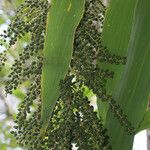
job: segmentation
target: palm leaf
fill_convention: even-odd
[[[53,0],[51,4],[51,9],[49,13],[48,19],[47,30],[46,40],[44,52],[44,62],[42,78],[42,110],[41,119],[43,123],[43,129],[45,130],[48,124],[50,118],[52,114],[53,109],[59,96],[59,85],[60,81],[64,79],[64,78],[67,73],[71,59],[73,48],[74,33],[82,17],[84,9],[84,0],[67,0],[65,1]]]
[[[125,25],[126,28],[132,27],[132,31],[130,37],[125,34],[125,38],[123,32],[118,34],[123,37],[120,39],[118,35],[118,41],[111,44],[109,48],[114,47],[111,45],[118,45],[123,38],[126,44],[120,44],[122,49],[126,49],[128,45],[127,63],[120,83],[113,95],[114,98],[117,102],[122,108],[128,119],[132,124],[135,128],[135,131],[137,131],[138,126],[144,115],[147,108],[148,100],[148,96],[150,89],[149,83],[150,77],[150,72],[149,67],[150,61],[149,56],[150,58],[150,47],[149,42],[150,38],[149,25],[150,27],[149,15],[150,3],[148,0],[142,1],[143,0],[138,0],[136,4],[135,2],[132,8],[133,11],[135,7],[134,18],[131,27],[131,22],[126,22]],[[113,149],[118,150],[122,149],[123,150],[128,150],[132,149],[134,134],[129,135],[124,131],[124,127],[122,127],[116,118],[112,114],[109,110],[106,122],[109,134],[111,135],[110,141]],[[119,31],[119,27],[115,26],[113,30]],[[109,35],[104,33],[104,39],[110,38],[107,36]],[[118,9],[123,12],[124,6]],[[126,3],[122,1],[119,1],[119,3]],[[116,10],[116,14],[119,14],[118,10]],[[123,22],[120,18],[119,22]],[[115,36],[111,38],[115,40]],[[125,5],[127,7],[132,5]],[[123,19],[124,20],[129,17],[125,16],[127,17]],[[110,18],[113,20],[113,17]],[[110,29],[111,31],[111,24]],[[111,42],[113,43],[111,39]],[[128,42],[126,42],[129,41],[129,45]],[[111,1],[114,2],[116,1]],[[116,34],[111,34],[114,35]]]
[[[108,8],[107,8],[103,31],[102,36],[102,41],[104,46],[108,46],[107,47],[112,54],[116,54],[122,56],[126,56],[127,54],[127,49],[130,36],[131,32],[133,16],[134,12],[135,5],[137,1],[138,0],[125,0],[127,1],[121,0],[111,0]],[[113,79],[108,81],[107,84],[107,91],[110,95],[111,94],[115,91],[117,86],[119,83],[124,67],[123,65],[118,65],[106,64],[99,62],[99,64],[98,65],[103,67],[104,68],[111,70],[114,72],[114,77]],[[105,122],[107,112],[108,108],[108,103],[106,102],[102,102],[99,100],[98,99],[97,104],[99,108],[99,113]]]

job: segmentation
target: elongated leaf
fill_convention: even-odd
[[[138,0],[136,7],[133,23],[132,27],[132,31],[128,48],[128,59],[126,67],[122,77],[122,79],[114,95],[114,98],[121,106],[128,119],[132,124],[135,128],[136,131],[139,124],[145,113],[147,107],[149,91],[150,91],[150,83],[149,85],[150,77],[150,71],[149,67],[150,61],[150,29],[149,31],[150,23],[150,18],[149,14],[150,6],[150,2],[149,0],[141,1],[143,0]],[[111,112],[110,111],[107,119],[107,123],[108,131],[111,136],[110,140],[113,150],[131,150],[133,141],[134,135],[128,135],[120,125],[120,124],[117,119],[113,116]]]
[[[48,18],[47,33],[45,46],[44,53],[44,63],[42,77],[42,111],[41,118],[42,116],[43,127],[42,132],[46,129],[47,125],[52,114],[53,109],[57,100],[59,96],[59,85],[60,81],[64,78],[68,70],[71,59],[73,46],[74,34],[77,27],[82,17],[84,9],[84,0],[62,0],[64,1],[56,0],[52,0],[50,13],[49,14]]]
[[[107,47],[112,54],[116,54],[122,56],[126,56],[127,54],[127,50],[129,39],[131,33],[132,23],[135,5],[137,1],[138,0],[111,0],[107,11],[105,20],[104,25],[103,33],[102,37],[103,45]],[[103,66],[102,67],[113,71],[114,73],[114,77],[113,79],[108,81],[107,84],[107,91],[110,95],[111,94],[115,91],[118,84],[119,84],[122,73],[124,69],[124,66],[122,65],[116,65],[99,63],[99,66]],[[105,102],[97,101],[98,109],[99,107],[99,112],[103,111],[103,120],[105,121],[106,116],[108,108],[108,104]]]

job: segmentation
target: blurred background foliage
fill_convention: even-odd
[[[19,90],[14,91],[14,95],[8,95],[6,96],[4,92],[4,81],[8,80],[7,79],[7,75],[10,69],[10,64],[12,64],[15,58],[17,58],[19,51],[21,51],[23,46],[25,46],[28,41],[29,37],[28,35],[23,38],[12,47],[9,50],[8,48],[7,58],[8,62],[7,60],[6,67],[1,71],[0,72],[0,150],[22,150],[22,148],[18,147],[18,146],[15,139],[10,133],[11,130],[13,125],[14,125],[14,119],[17,112],[17,107],[19,103],[23,98],[26,90],[27,83],[22,84]],[[4,29],[5,30],[6,30],[8,26],[8,25],[15,14],[15,12],[16,8],[25,0],[0,0],[0,34],[2,34]],[[1,46],[0,47],[0,52],[1,52],[6,49],[5,47]]]

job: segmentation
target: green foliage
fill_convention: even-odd
[[[141,4],[141,0],[127,1],[112,0],[105,19],[106,7],[98,0],[85,0],[80,1],[70,0],[64,1],[54,0],[50,3],[44,0],[26,0],[18,9],[14,18],[6,31],[1,35],[1,44],[8,49],[14,45],[19,40],[26,36],[30,36],[28,44],[19,53],[16,58],[6,81],[5,92],[11,94],[17,94],[19,85],[26,81],[30,83],[27,90],[26,94],[19,95],[24,99],[21,103],[18,110],[19,112],[16,118],[14,129],[12,133],[16,138],[19,145],[25,148],[38,150],[59,149],[67,150],[72,149],[72,145],[75,144],[79,150],[98,150],[123,149],[131,149],[134,135],[137,130],[145,128],[148,122],[144,116],[147,105],[147,98],[150,89],[148,83],[150,74],[148,70],[149,60],[149,34],[148,30],[149,24],[148,14],[149,4],[148,0]],[[99,118],[89,102],[88,93],[97,96],[98,112]],[[5,50],[0,56],[0,69],[4,68],[7,59],[8,50]],[[138,1],[134,17],[133,16],[136,3]],[[120,8],[123,13],[118,15]],[[104,31],[102,26],[105,18]],[[126,10],[123,5],[128,5]],[[141,57],[141,50],[144,56],[145,57]],[[121,75],[124,69],[123,77]],[[133,111],[134,105],[136,107]]]
[[[127,64],[126,64],[124,73],[123,73],[121,81],[118,86],[116,91],[114,92],[113,97],[122,108],[125,113],[126,114],[128,119],[132,124],[134,126],[135,130],[136,131],[139,124],[141,122],[147,108],[148,102],[148,97],[150,89],[149,88],[149,81],[150,77],[149,70],[149,39],[150,39],[148,26],[150,25],[149,22],[149,12],[148,14],[149,6],[149,1],[144,1],[138,0],[137,4],[131,5],[134,11],[134,16],[133,20],[132,25],[131,24],[131,22],[126,22],[128,28],[129,26],[131,30],[131,26],[132,26],[132,32],[128,31],[130,36],[127,38],[129,42],[127,46],[128,46]],[[109,134],[113,135],[110,141],[113,149],[117,150],[124,149],[122,150],[132,149],[134,134],[130,136],[126,134],[123,129],[115,118],[113,117],[111,112],[109,111],[106,121],[106,125],[108,129]],[[133,11],[130,15],[130,12],[126,12],[130,17],[130,19],[133,15]],[[127,2],[123,1],[120,2],[120,6],[122,2],[122,7],[124,10],[124,8],[123,4]],[[112,29],[113,31],[115,30],[119,32],[118,27]],[[121,31],[120,33],[118,33],[123,39],[122,33]],[[105,40],[107,38],[106,35],[103,36]],[[118,13],[121,8],[119,6],[118,8]],[[113,17],[108,15],[112,20],[114,16]],[[115,1],[111,1],[114,2],[114,6],[115,5]],[[118,42],[116,45],[118,46]],[[110,29],[108,30],[111,30],[111,26]],[[120,21],[121,23],[121,18]],[[119,142],[120,144],[117,143]]]
[[[75,0],[65,0],[67,1],[52,0],[51,4],[51,8],[48,16],[47,25],[47,30],[45,46],[44,51],[44,62],[42,74],[42,105],[41,120],[43,125],[41,133],[42,131],[43,133],[45,129],[46,130],[49,120],[48,118],[50,118],[53,111],[53,109],[59,96],[59,84],[61,80],[63,80],[68,70],[72,55],[73,47],[74,34],[77,27],[83,15],[84,7],[84,0],[77,1]]]
[[[93,70],[92,66],[96,66],[91,59],[94,58],[98,50],[98,44],[95,51],[95,43],[89,38],[89,34],[81,36],[80,40],[77,35],[76,37],[73,57],[70,68],[70,72],[63,83],[63,88],[60,89],[60,96],[57,90],[59,87],[58,85],[60,80],[64,78],[71,58],[71,51],[73,44],[73,37],[75,29],[81,18],[83,12],[74,11],[77,5],[82,2],[77,3],[73,2],[71,6],[70,3],[62,2],[67,11],[62,10],[62,13],[58,11],[59,7],[57,7],[58,2],[52,3],[51,10],[49,14],[50,18],[50,23],[47,24],[47,33],[51,33],[46,35],[46,43],[44,54],[44,64],[42,78],[42,83],[41,80],[41,73],[43,58],[43,52],[42,52],[44,41],[46,17],[47,15],[48,5],[43,1],[33,0],[35,1],[27,1],[21,5],[8,29],[2,37],[4,38],[9,38],[9,43],[10,47],[20,38],[29,33],[31,37],[30,42],[23,50],[15,61],[11,69],[12,70],[6,83],[5,90],[6,92],[11,94],[22,82],[28,80],[32,81],[34,79],[27,91],[24,101],[21,102],[18,114],[16,118],[14,129],[12,132],[16,138],[19,145],[32,149],[67,149],[71,148],[73,143],[77,144],[79,149],[87,148],[92,149],[110,149],[106,130],[100,120],[99,122],[97,116],[93,111],[93,107],[89,105],[88,98],[83,94],[85,89],[81,89],[86,86],[87,75],[81,71],[78,67],[77,59],[76,46],[80,46],[80,50],[84,49],[87,50],[83,42],[86,41],[90,49],[86,58],[87,66],[85,61],[83,67],[89,66],[88,74]],[[97,26],[103,19],[104,7],[96,0],[93,2],[87,0],[85,6],[85,13],[76,33],[79,34],[83,30],[83,26],[86,25],[87,27],[86,32],[90,33],[87,30],[91,28],[91,34],[98,33],[96,38],[99,42],[101,31],[98,32]],[[53,77],[50,81],[56,81],[56,94],[53,89],[52,94],[57,95],[51,101],[45,97],[41,99],[41,87],[44,95],[45,88],[49,93],[49,88],[54,85],[49,86],[49,76]],[[67,32],[61,28],[63,27],[57,25],[63,22],[55,17],[56,13],[63,17],[65,27],[68,26],[68,32]],[[66,39],[58,44],[58,40],[62,37],[60,35],[68,37],[67,43],[65,44]],[[102,76],[107,75],[111,77],[111,72],[109,75],[109,71],[102,70],[101,72]],[[52,112],[55,102],[56,104],[52,117],[50,113],[47,117],[48,112]],[[68,24],[68,17],[76,22]],[[48,58],[53,58],[53,57],[62,59],[57,59],[51,62]],[[49,37],[53,45],[54,46],[49,45]],[[99,17],[98,8],[102,10]],[[66,58],[62,57],[60,53],[65,54]],[[59,78],[55,75],[56,71],[58,71]],[[79,13],[76,17],[72,17],[75,13]],[[83,9],[83,4],[78,8]],[[59,137],[59,142],[55,144],[55,143]],[[57,31],[57,26],[61,29]],[[43,132],[43,126],[46,131]],[[63,135],[64,139],[60,140]],[[96,11],[95,9],[95,5],[97,5]],[[46,72],[50,70],[50,74]],[[45,110],[49,105],[49,109]],[[88,117],[90,121],[86,121]],[[80,43],[77,44],[78,39]],[[51,138],[54,136],[53,141]],[[90,17],[94,15],[94,18]],[[65,51],[62,51],[63,47]],[[46,63],[50,61],[50,64]],[[69,83],[67,81],[69,77]],[[89,110],[87,114],[86,110]],[[64,66],[63,68],[59,65]],[[42,129],[42,135],[41,132],[41,127]],[[44,122],[40,122],[44,120]]]
[[[110,52],[121,56],[126,56],[127,54],[127,50],[129,39],[130,34],[132,26],[133,15],[136,2],[136,0],[127,0],[123,1],[117,0],[110,0],[109,7],[107,8],[107,12],[105,18],[104,27],[102,35],[102,39],[103,45],[106,45]],[[112,70],[115,74],[112,80],[107,81],[107,85],[106,86],[107,92],[111,94],[112,95],[115,91],[120,81],[122,73],[124,69],[124,65],[114,65],[106,64],[99,62],[99,66],[103,66],[104,68]],[[100,109],[100,115],[102,111],[103,112],[103,116],[104,122],[105,122],[108,109],[109,106],[108,103],[99,101],[98,100],[97,104]]]

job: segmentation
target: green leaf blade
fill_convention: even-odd
[[[114,54],[122,56],[126,56],[127,54],[127,49],[130,36],[132,27],[132,23],[135,5],[137,1],[138,0],[125,0],[127,1],[121,0],[111,0],[107,10],[106,13],[102,38],[103,45],[107,47],[111,54]],[[124,68],[124,66],[122,65],[116,65],[100,63],[99,61],[99,66],[110,70],[114,72],[114,77],[113,79],[108,81],[107,84],[107,92],[112,95],[116,89],[121,79],[121,76],[123,72]],[[106,118],[105,116],[106,116],[108,109],[108,104],[99,100],[98,102],[97,100],[97,104],[99,108],[99,113],[101,110],[105,113],[104,117],[102,117],[105,123]]]
[[[82,17],[84,10],[84,0],[67,0],[65,1],[53,0],[51,6],[51,10],[50,10],[48,18],[47,33],[44,52],[44,60],[42,76],[42,105],[41,120],[43,125],[42,130],[42,132],[45,132],[47,126],[50,118],[52,114],[53,109],[59,96],[59,84],[61,80],[63,80],[68,70],[72,55],[73,46],[74,34],[77,27]]]
[[[128,119],[132,124],[135,128],[136,131],[144,115],[147,108],[149,91],[150,91],[150,83],[149,85],[150,77],[150,71],[149,67],[150,61],[150,32],[149,28],[150,24],[149,15],[150,6],[150,2],[149,0],[141,1],[143,0],[138,0],[135,11],[132,28],[132,31],[128,48],[128,58],[124,73],[123,74],[122,79],[119,86],[114,94],[114,98],[121,106]],[[114,150],[131,150],[132,148],[133,141],[134,137],[134,135],[128,135],[120,125],[120,124],[117,119],[111,114],[110,110],[108,116],[107,121],[107,125],[109,133],[111,136],[111,143]]]

